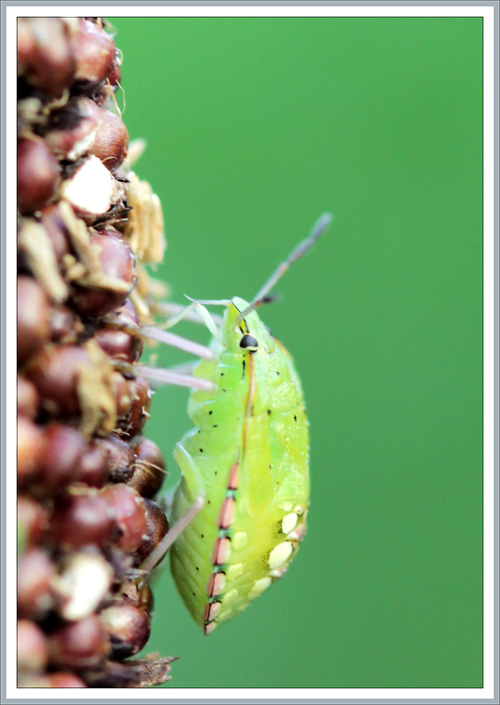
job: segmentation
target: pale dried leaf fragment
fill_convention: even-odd
[[[117,423],[116,410],[116,403],[114,385],[115,370],[110,363],[107,354],[92,340],[88,340],[84,346],[92,363],[83,365],[78,369],[77,389],[82,415],[80,430],[85,434],[91,435],[97,432],[104,434],[111,433],[115,428]]]
[[[133,251],[143,262],[154,263],[162,262],[166,245],[164,234],[164,222],[160,199],[152,190],[148,182],[140,180],[133,171],[128,174],[129,183],[125,187],[128,205],[132,207],[125,234]]]
[[[68,298],[68,288],[60,273],[51,240],[46,233],[45,228],[34,220],[28,219],[24,221],[18,236],[18,247],[25,255],[29,268],[55,303],[62,303]]]

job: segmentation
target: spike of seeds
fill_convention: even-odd
[[[130,144],[114,95],[121,80],[121,57],[100,18],[20,18],[18,22],[18,501],[18,678],[20,687],[147,687],[168,681],[172,658],[155,655],[129,660],[145,646],[150,632],[152,596],[142,564],[168,532],[168,523],[159,505],[152,501],[165,475],[165,462],[158,447],[140,434],[147,419],[152,392],[146,379],[137,376],[143,341],[139,326],[155,324],[148,303],[165,295],[166,287],[147,276],[144,263],[162,261],[165,245],[161,204],[149,185],[129,170],[140,152],[141,141]],[[117,363],[128,366],[122,373]]]

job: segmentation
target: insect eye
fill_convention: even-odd
[[[247,334],[242,337],[242,338],[240,342],[240,347],[243,348],[257,349],[258,347],[258,341],[252,336],[248,334]]]

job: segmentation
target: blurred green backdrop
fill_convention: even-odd
[[[166,567],[156,583],[156,615],[149,650],[182,657],[173,667],[172,687],[480,687],[482,683],[482,30],[481,19],[113,19],[116,40],[124,55],[125,119],[132,138],[145,137],[149,146],[135,171],[150,181],[164,205],[168,251],[159,275],[171,284],[173,300],[182,301],[184,293],[201,298],[252,297],[279,261],[284,258],[324,210],[332,210],[336,221],[325,238],[277,287],[285,297],[262,313],[268,325],[292,352],[303,381],[311,424],[312,494],[308,536],[287,576],[232,622],[205,638],[185,611]],[[171,486],[179,474],[171,455],[176,442],[189,427],[185,390],[163,389],[156,394],[147,433],[162,446],[169,462]],[[207,341],[207,332],[183,323],[178,332]],[[162,364],[176,364],[183,358],[170,350],[161,352]]]

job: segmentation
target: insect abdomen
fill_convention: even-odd
[[[189,407],[191,417],[198,427],[186,435],[176,451],[176,456],[181,466],[187,462],[194,464],[202,480],[206,498],[205,506],[175,543],[171,553],[172,572],[184,602],[197,622],[203,624],[206,633],[244,608],[286,570],[304,533],[309,490],[308,465],[308,430],[300,385],[291,360],[284,350],[277,347],[273,353],[237,355],[222,351],[216,364],[201,363],[197,371],[218,382],[219,390],[214,394],[196,392],[192,394]],[[193,501],[196,491],[184,477],[174,499],[174,519],[183,513]]]

